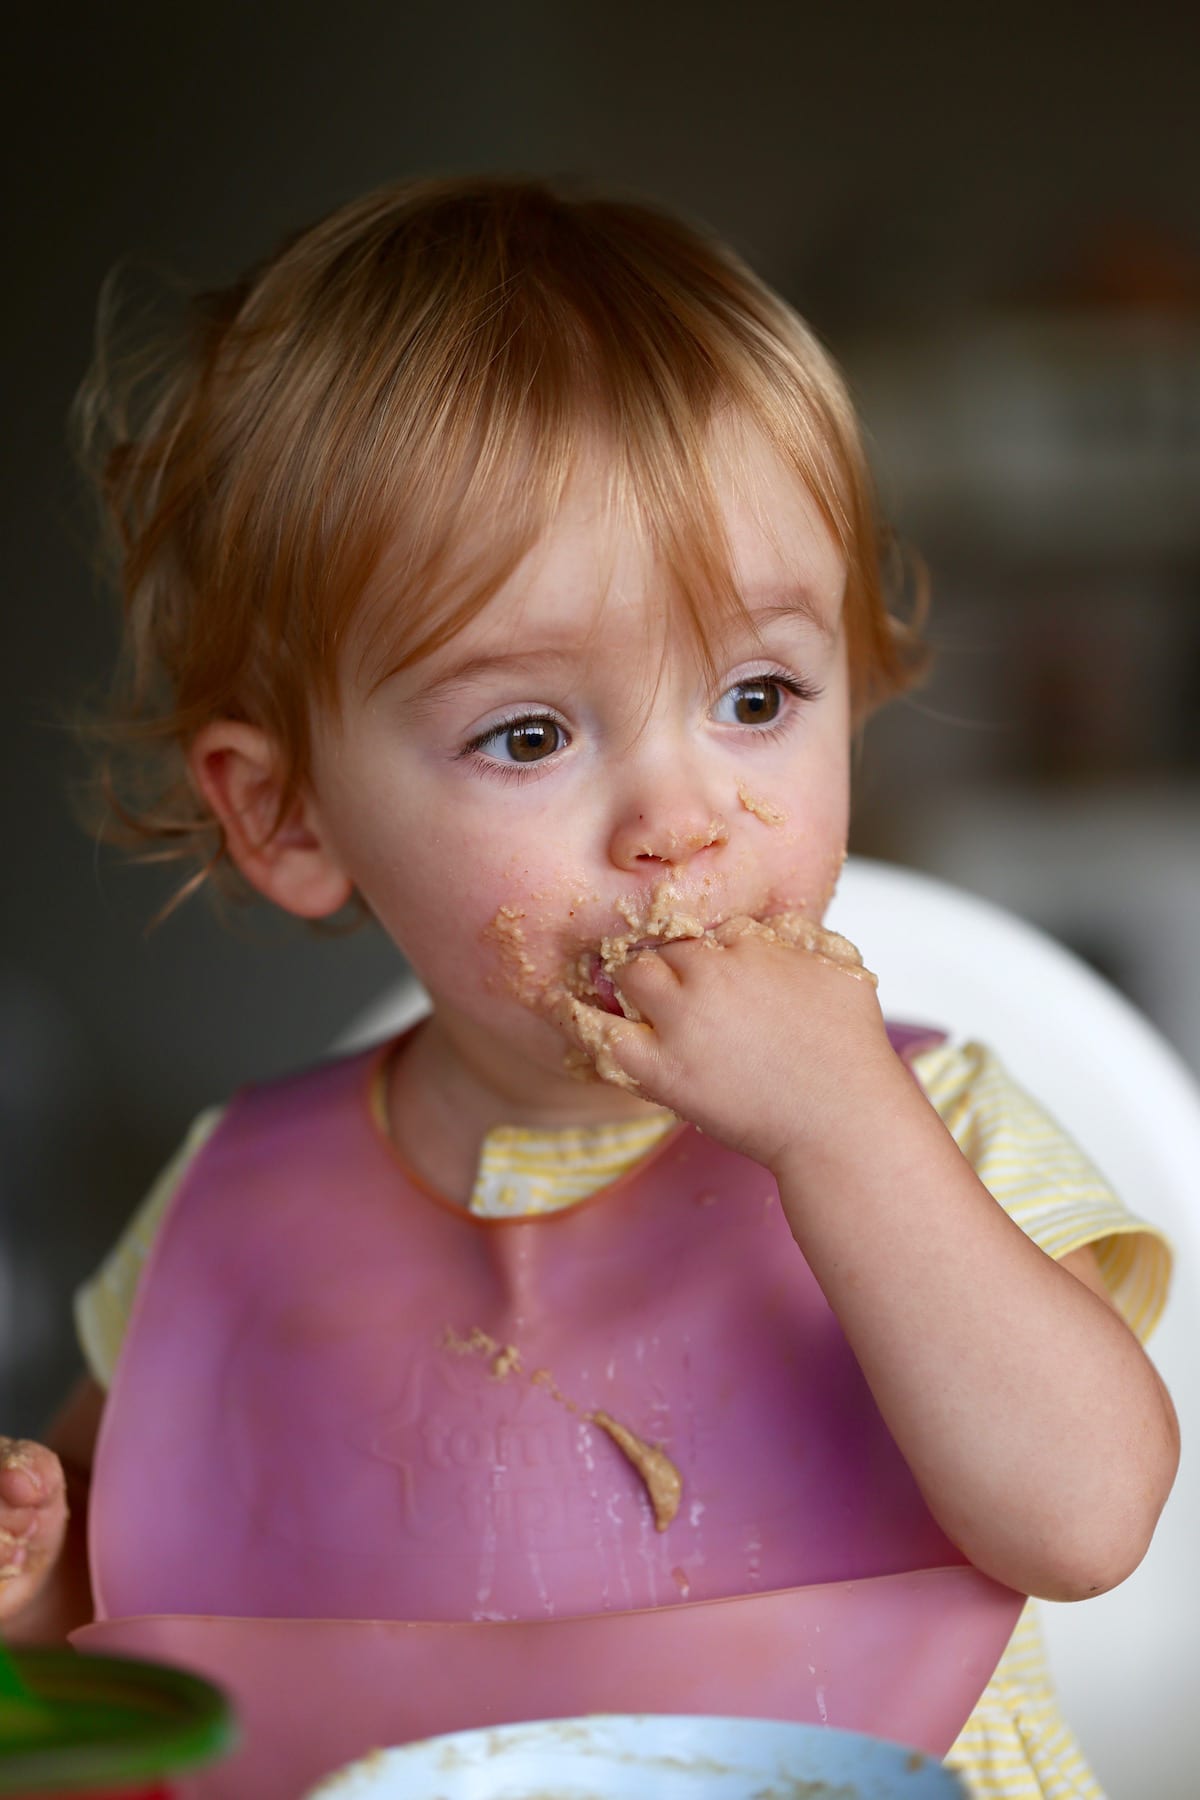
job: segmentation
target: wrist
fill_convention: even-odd
[[[856,1045],[854,1056],[840,1065],[831,1061],[822,1067],[820,1081],[811,1083],[789,1121],[789,1130],[767,1163],[783,1194],[786,1188],[801,1197],[814,1183],[829,1185],[881,1157],[889,1157],[902,1121],[914,1110],[926,1108],[923,1093],[905,1064],[882,1032],[879,1041]]]

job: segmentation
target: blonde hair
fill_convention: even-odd
[[[585,445],[600,438],[703,651],[713,612],[738,608],[708,463],[708,432],[726,408],[755,426],[808,490],[847,563],[846,621],[856,717],[913,682],[925,662],[918,633],[887,610],[884,546],[853,407],[833,362],[795,312],[713,237],[646,204],[526,180],[446,179],[393,184],[339,210],[294,238],[241,282],[193,301],[184,344],[148,380],[112,377],[104,347],[80,397],[81,430],[115,539],[126,626],[121,676],[99,740],[109,835],[203,863],[200,874],[232,875],[219,827],[187,780],[185,754],[196,732],[216,716],[249,720],[275,739],[284,766],[276,829],[310,774],[310,707],[338,705],[338,667],[351,640],[373,673],[407,665],[449,641],[486,603],[549,522]],[[386,603],[366,596],[386,550]]]

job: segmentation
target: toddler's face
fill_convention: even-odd
[[[750,447],[753,505],[726,478],[719,488],[740,591],[758,624],[713,635],[719,678],[706,678],[687,630],[672,614],[661,578],[639,547],[613,538],[595,483],[580,477],[550,532],[484,611],[445,648],[371,692],[350,687],[339,726],[317,721],[314,773],[315,802],[341,866],[411,963],[463,1043],[562,1078],[566,1043],[552,1016],[565,987],[605,997],[598,953],[606,937],[652,941],[683,919],[708,927],[740,913],[760,917],[792,909],[821,917],[841,866],[848,824],[850,705],[843,613],[844,564],[810,499],[763,445]]]

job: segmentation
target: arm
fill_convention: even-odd
[[[0,1479],[0,1526],[13,1534],[8,1563],[17,1563],[14,1572],[0,1580],[0,1621],[9,1642],[62,1642],[73,1629],[94,1617],[87,1565],[87,1502],[94,1448],[104,1401],[103,1391],[90,1377],[81,1379],[49,1426],[45,1445],[0,1441],[17,1452]]]
[[[817,956],[747,937],[715,954],[711,945],[675,944],[636,959],[620,983],[645,1023],[612,1018],[605,1029],[614,1059],[641,1091],[772,1170],[793,1233],[841,1322],[881,1410],[940,1525],[978,1567],[1018,1590],[1058,1599],[1081,1598],[1122,1581],[1142,1557],[1173,1479],[1179,1450],[1175,1416],[1155,1369],[1101,1292],[1093,1257],[1082,1252],[1058,1265],[1031,1242],[984,1187],[888,1043],[873,987]]]
[[[1175,1472],[1179,1439],[1173,1411],[1151,1362],[1102,1294],[1093,1256],[1085,1251],[1058,1265],[1034,1245],[987,1192],[895,1057],[892,1065],[864,1072],[858,1129],[835,1134],[819,1154],[788,1155],[777,1173],[788,1218],[858,1357],[873,1393],[939,1524],[978,1567],[1019,1590],[1057,1599],[1080,1599],[1114,1586],[1136,1567],[1146,1549]]]

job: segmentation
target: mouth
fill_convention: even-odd
[[[567,978],[567,986],[576,998],[606,1013],[636,1019],[640,1017],[629,1001],[623,1001],[617,990],[616,979],[621,968],[643,951],[659,949],[671,942],[704,939],[717,929],[721,921],[718,917],[705,921],[689,913],[676,912],[667,917],[638,918],[623,934],[602,938],[598,945],[587,946],[578,954]]]
[[[591,990],[598,1008],[604,1012],[620,1015],[621,1009],[612,978],[605,969],[598,953],[592,952],[586,957],[587,969],[587,984]]]
[[[619,970],[642,951],[658,949],[669,942],[710,939],[728,916],[727,908],[713,905],[716,896],[690,893],[669,876],[658,881],[650,891],[618,901],[616,910],[625,928],[580,945],[564,981],[573,998],[612,1016],[641,1017],[631,1003],[622,999],[618,990]]]
[[[659,949],[668,943],[688,939],[724,944],[750,932],[766,935],[779,941],[811,947],[816,938],[832,937],[798,910],[790,909],[769,914],[721,915],[705,921],[692,917],[677,916],[652,935],[635,935],[631,932],[602,939],[598,946],[585,947],[576,955],[565,984],[575,998],[605,1013],[633,1018],[639,1017],[632,1005],[620,997],[617,985],[620,969],[642,951]]]
[[[602,1011],[620,1016],[625,1010],[618,996],[612,971],[644,950],[656,948],[667,940],[660,938],[644,938],[625,945],[619,957],[608,964],[599,950],[585,952],[579,961],[586,991],[581,997],[591,1000]]]

